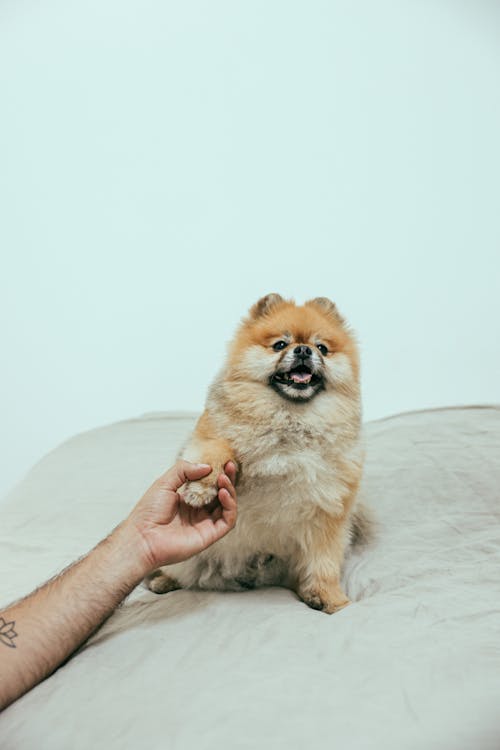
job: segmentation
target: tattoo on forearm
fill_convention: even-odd
[[[16,644],[14,642],[14,638],[16,638],[18,634],[14,631],[15,621],[6,622],[1,616],[0,619],[0,642],[11,648],[16,648]]]

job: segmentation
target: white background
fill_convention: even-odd
[[[226,342],[249,305],[269,290],[296,297],[331,296],[356,329],[361,343],[365,418],[375,418],[405,409],[500,401],[499,301],[500,75],[500,5],[484,0],[472,2],[330,2],[103,0],[3,0],[0,9],[0,299],[2,324],[0,493],[13,484],[41,455],[75,432],[152,410],[201,409],[207,385],[220,364]]]

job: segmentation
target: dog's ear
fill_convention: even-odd
[[[250,318],[255,319],[265,315],[275,307],[285,302],[285,301],[278,293],[270,293],[257,301],[250,309]]]
[[[319,297],[309,300],[304,304],[307,306],[314,306],[319,308],[325,313],[326,313],[332,317],[338,322],[342,324],[346,323],[344,319],[339,312],[334,302],[332,302],[329,298],[323,297]]]

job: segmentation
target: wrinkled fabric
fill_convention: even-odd
[[[279,750],[318,747],[351,749],[499,750],[500,744],[500,407],[469,407],[403,414],[366,425],[367,458],[362,493],[375,514],[373,541],[349,554],[343,579],[353,605],[331,616],[309,609],[289,590],[274,588],[238,593],[176,591],[160,597],[139,586],[98,632],[67,664],[0,715],[1,750],[178,749],[270,748]],[[29,591],[89,549],[120,522],[155,477],[170,465],[196,419],[192,414],[155,414],[91,431],[67,441],[37,464],[1,507],[0,556],[2,606]]]

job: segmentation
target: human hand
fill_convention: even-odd
[[[201,507],[192,507],[182,501],[177,491],[185,482],[198,480],[211,473],[211,467],[203,464],[193,464],[180,459],[172,468],[155,481],[132,511],[124,523],[137,542],[145,575],[161,566],[180,562],[196,554],[220,539],[232,529],[236,522],[237,511],[236,494],[234,487],[236,472],[236,465],[230,461],[224,466],[225,472],[218,475],[218,497],[209,504]]]
[[[46,584],[2,612],[2,621],[10,627],[4,629],[11,641],[17,634],[24,645],[19,649],[1,647],[0,711],[38,682],[50,674],[74,652],[100,625],[146,575],[162,565],[179,562],[201,551],[227,533],[235,525],[237,509],[234,485],[236,465],[228,461],[218,479],[218,497],[209,504],[200,508],[191,507],[182,502],[177,491],[185,481],[197,480],[211,473],[211,467],[181,461],[157,480],[139,501],[126,520],[88,554]]]

